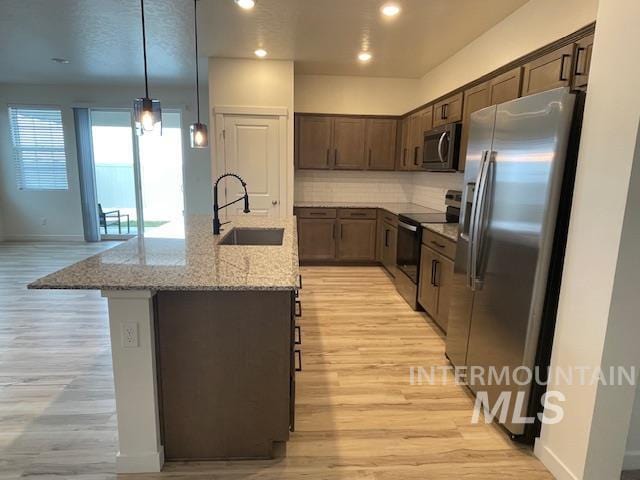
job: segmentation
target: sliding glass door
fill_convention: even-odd
[[[179,111],[163,111],[163,136],[150,135],[139,137],[135,136],[132,121],[132,112],[128,109],[92,109],[90,114],[95,178],[97,210],[99,218],[100,234],[103,239],[128,238],[140,233],[150,235],[167,231],[182,223],[184,203],[182,180],[182,136]]]

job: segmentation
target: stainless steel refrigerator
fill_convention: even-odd
[[[505,366],[511,371],[521,366],[532,368],[536,365],[550,267],[555,238],[569,139],[572,131],[575,97],[567,88],[560,88],[486,108],[472,114],[467,155],[454,275],[454,286],[447,337],[446,354],[454,366],[483,367],[485,375],[467,383],[473,392],[486,391],[492,409],[502,391],[513,391],[506,421],[500,423],[514,436],[523,435],[526,424],[513,422],[514,413],[527,416],[532,385],[482,385],[489,367],[494,367],[498,373]],[[523,392],[525,402],[520,405],[515,404],[516,392]]]

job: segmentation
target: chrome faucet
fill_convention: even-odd
[[[249,206],[249,198],[246,186],[247,185],[241,177],[232,173],[227,173],[220,176],[216,181],[213,189],[214,203],[213,208],[214,212],[213,225],[213,235],[220,235],[220,226],[229,222],[221,223],[219,219],[219,210],[227,207],[244,199],[244,206],[243,213],[250,213]],[[218,184],[224,177],[233,177],[239,180],[244,189],[244,196],[221,206],[218,203]]]

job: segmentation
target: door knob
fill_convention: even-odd
[[[274,206],[278,204],[278,201],[277,200],[273,200],[272,202],[272,206],[273,204]]]

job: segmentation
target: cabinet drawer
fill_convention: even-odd
[[[334,208],[296,208],[296,215],[300,218],[336,218],[337,214],[337,210]]]
[[[455,259],[456,247],[456,243],[437,234],[425,228],[423,231],[423,235],[422,240],[423,244],[445,256],[451,259]]]
[[[361,209],[343,208],[338,210],[338,214],[339,218],[362,219],[376,219],[376,209]]]
[[[381,222],[385,222],[389,224],[394,227],[397,227],[398,221],[398,219],[397,215],[395,215],[383,209],[380,209],[379,212],[378,216],[378,220]]]

